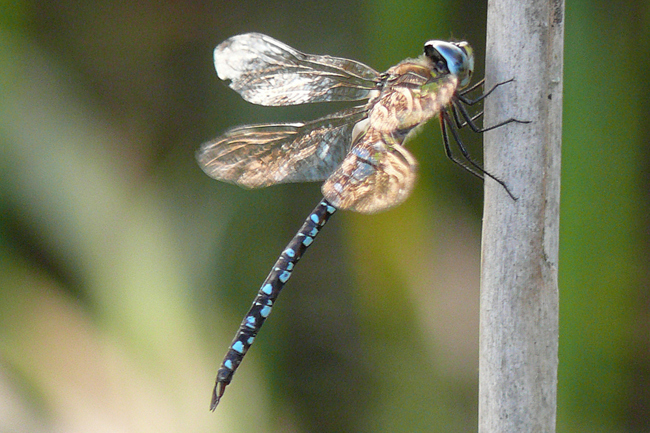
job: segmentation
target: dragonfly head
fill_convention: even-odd
[[[425,43],[424,48],[424,52],[425,56],[432,60],[435,66],[441,69],[457,76],[460,88],[466,87],[469,83],[474,69],[474,61],[473,50],[467,42],[448,42],[436,40],[432,40]]]

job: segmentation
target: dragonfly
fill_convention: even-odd
[[[305,54],[259,32],[232,36],[214,48],[214,62],[218,76],[250,103],[266,106],[280,106],[333,101],[364,101],[356,105],[308,122],[255,124],[231,128],[219,137],[202,145],[197,153],[198,164],[207,175],[215,179],[247,188],[258,188],[284,183],[321,181],[323,198],[306,219],[300,229],[282,252],[258,292],[249,311],[245,316],[218,370],[210,407],[214,411],[298,262],[331,216],[339,209],[372,214],[390,209],[405,201],[414,188],[417,166],[415,159],[403,145],[426,121],[439,116],[446,156],[480,179],[486,176],[501,184],[511,197],[516,200],[504,182],[486,171],[472,159],[462,143],[458,130],[466,126],[479,133],[519,120],[509,119],[490,127],[480,128],[475,122],[482,114],[471,115],[466,108],[482,100],[505,81],[473,99],[466,94],[483,86],[484,80],[468,88],[474,69],[474,53],[469,43],[432,40],[425,43],[423,54],[414,59],[405,59],[382,74],[358,61],[325,55]],[[459,157],[451,150],[450,135],[460,151]]]

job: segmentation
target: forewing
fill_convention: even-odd
[[[307,123],[249,125],[232,128],[215,140],[203,144],[197,153],[197,159],[204,172],[215,179],[250,188],[264,187],[280,183],[319,181],[326,179],[339,165],[350,149],[354,125],[368,115],[365,106],[346,109]]]
[[[340,166],[327,180],[322,187],[323,196],[334,206],[340,209],[346,209],[367,214],[377,213],[399,205],[409,196],[415,183],[417,163],[414,157],[403,147],[399,143],[387,144],[379,133],[373,132],[363,136],[357,145],[353,147]]]
[[[277,106],[329,101],[346,101],[367,99],[370,91],[374,89],[379,75],[375,70],[359,62],[330,56],[304,54],[270,37],[257,33],[248,33],[229,38],[216,47],[214,54],[215,67],[221,80],[231,80],[230,87],[239,93],[246,100],[255,104],[270,106]]]

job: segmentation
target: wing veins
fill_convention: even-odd
[[[241,126],[230,129],[217,139],[203,144],[197,153],[197,159],[204,172],[213,178],[250,188],[263,187],[280,183],[316,181],[325,180],[338,166],[350,149],[354,125],[368,115],[366,107],[360,106],[346,109],[306,123],[262,124]]]
[[[380,74],[365,64],[352,60],[324,55],[305,54],[267,36],[253,33],[235,36],[225,41],[215,49],[215,66],[220,78],[230,80],[230,86],[249,102],[270,106],[299,104],[312,102],[364,100],[375,87]]]

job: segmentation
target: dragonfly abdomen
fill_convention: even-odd
[[[241,324],[218,371],[211,404],[211,410],[215,409],[226,388],[266,319],[269,315],[274,303],[291,275],[294,267],[333,213],[338,210],[327,201],[323,199],[310,214],[303,224],[301,228],[285,248],[262,285],[252,305]]]

